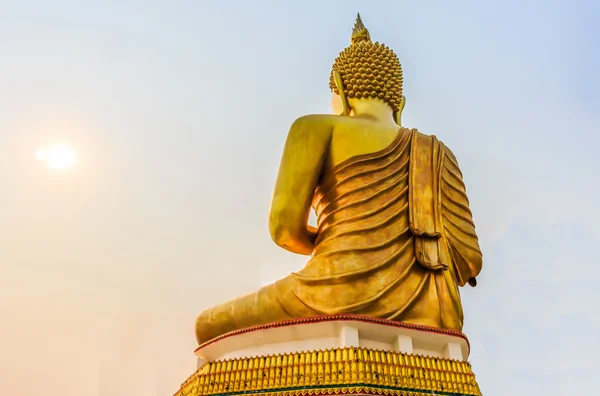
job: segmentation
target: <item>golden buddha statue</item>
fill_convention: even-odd
[[[438,139],[401,126],[401,115],[405,102],[402,92],[402,70],[397,56],[386,46],[373,41],[358,15],[350,45],[336,58],[330,78],[334,115],[310,115],[299,118],[292,125],[285,145],[270,211],[269,230],[275,243],[291,252],[312,256],[304,268],[253,293],[201,312],[196,322],[196,336],[199,344],[233,330],[283,320],[335,314],[356,314],[461,331],[463,324],[463,315],[458,286],[474,285],[482,266],[482,258],[461,172],[454,154]],[[317,214],[317,228],[307,225],[311,206]]]

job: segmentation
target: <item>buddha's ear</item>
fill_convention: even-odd
[[[406,103],[406,99],[404,95],[402,95],[401,100],[399,107],[399,108],[394,114],[394,118],[398,126],[402,126],[401,121],[402,112],[404,108]]]
[[[342,113],[339,115],[349,115],[350,113],[350,109],[349,105],[348,100],[344,92],[344,88],[342,79],[340,74],[338,71],[334,70],[333,72],[334,76],[334,81],[339,92],[339,95],[342,102]]]

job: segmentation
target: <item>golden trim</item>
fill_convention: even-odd
[[[221,395],[243,393],[276,395],[280,396],[319,395],[345,393],[369,393],[401,396],[435,392],[441,394],[452,394],[482,396],[468,362],[396,352],[352,347],[225,360],[211,362],[204,365],[185,382],[175,396]]]

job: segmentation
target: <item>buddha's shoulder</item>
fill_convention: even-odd
[[[298,118],[294,121],[292,125],[295,126],[311,125],[312,126],[318,125],[331,126],[335,124],[336,120],[339,116],[324,114],[307,114],[309,115],[304,115]]]
[[[411,129],[411,131],[413,134],[413,139],[417,139],[421,144],[427,144],[432,146],[436,144],[439,144],[440,149],[453,161],[457,163],[456,157],[450,148],[441,140],[437,136],[433,134],[427,134],[421,132],[415,128]]]
[[[303,129],[307,128],[314,131],[320,131],[325,130],[343,135],[347,133],[365,132],[372,133],[375,131],[389,132],[389,130],[398,131],[398,126],[392,127],[386,123],[376,122],[367,118],[340,115],[322,114],[305,115],[296,119],[292,126]]]
[[[410,130],[413,135],[413,138],[424,142],[428,142],[432,144],[435,142],[440,142],[438,143],[443,144],[437,137],[437,136],[433,134],[428,134],[420,131],[416,128],[405,128],[403,129]]]
[[[294,124],[300,124],[323,125],[334,127],[340,126],[347,127],[364,128],[365,126],[369,126],[381,124],[373,121],[367,118],[342,115],[322,114],[308,114],[295,119]]]
[[[303,135],[309,134],[312,135],[324,135],[331,136],[335,132],[336,134],[340,132],[357,131],[367,129],[372,129],[372,121],[349,116],[325,114],[310,114],[299,117],[292,124],[291,130],[299,133]]]

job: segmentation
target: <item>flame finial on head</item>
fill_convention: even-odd
[[[371,41],[369,32],[364,25],[362,21],[359,13],[357,13],[357,18],[353,30],[351,38],[351,45],[361,41]]]

